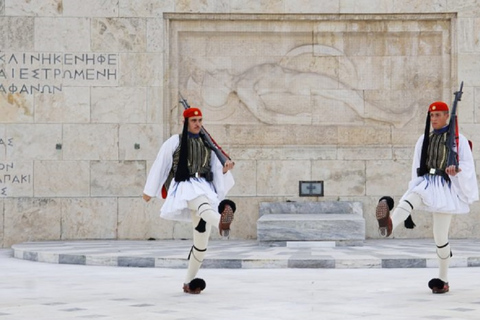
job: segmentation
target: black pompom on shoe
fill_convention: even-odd
[[[203,279],[199,278],[194,278],[190,283],[186,284],[184,284],[183,289],[184,292],[186,293],[195,294],[199,294],[204,290],[206,286],[206,282]]]
[[[234,213],[235,213],[236,209],[236,205],[233,201],[228,199],[225,199],[221,201],[218,206],[218,212],[221,213],[224,211],[225,207],[225,205],[229,205]]]
[[[392,197],[388,196],[383,196],[383,197],[379,199],[379,202],[383,200],[386,200],[389,210],[392,210],[394,207],[394,199]]]
[[[429,281],[428,285],[434,294],[439,294],[449,292],[449,286],[448,282],[444,282],[444,281],[438,278],[434,278]]]

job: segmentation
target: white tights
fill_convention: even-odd
[[[190,253],[187,272],[184,283],[187,284],[195,278],[201,266],[205,256],[211,231],[211,226],[218,226],[220,219],[220,214],[214,210],[205,196],[200,196],[188,202],[188,208],[192,211],[191,215],[193,232],[193,246]],[[199,224],[202,218],[206,223],[204,232],[200,232],[195,229]]]
[[[448,272],[451,249],[449,243],[449,230],[452,217],[452,214],[440,213],[433,213],[433,235],[435,243],[437,247],[437,253],[439,264],[439,278],[445,282],[448,282]],[[403,200],[398,205],[393,212],[391,216],[393,228],[394,229],[404,221],[412,213],[412,207],[407,203],[410,202],[414,209],[422,203],[421,197],[415,193],[411,193]]]

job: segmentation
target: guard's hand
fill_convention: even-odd
[[[232,170],[235,164],[233,161],[229,160],[227,160],[224,165],[223,170],[224,175],[227,171]]]
[[[446,173],[451,176],[455,176],[457,173],[461,172],[461,169],[456,167],[455,165],[450,165],[452,166],[448,166],[445,170]]]
[[[142,198],[147,202],[149,202],[151,199],[151,197],[145,194],[143,194]]]

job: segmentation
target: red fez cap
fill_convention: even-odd
[[[435,101],[437,102],[433,102],[429,107],[429,112],[438,111],[449,111],[448,105],[446,103],[439,101]]]
[[[202,113],[200,109],[196,108],[189,108],[184,110],[183,115],[184,118],[188,118],[198,116],[202,116]]]

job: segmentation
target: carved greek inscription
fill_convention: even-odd
[[[16,164],[11,161],[4,161],[0,163],[0,197],[5,197],[9,196],[9,190],[12,186],[17,185],[32,184],[32,179],[31,174],[26,174],[21,172],[21,168],[17,168]],[[5,148],[14,146],[14,138],[0,138],[0,147],[2,146]]]
[[[56,93],[62,91],[63,83],[68,80],[70,86],[74,82],[82,81],[83,86],[87,82],[100,82],[114,85],[118,78],[118,59],[117,54],[99,53],[10,53],[0,52],[0,93],[22,93],[26,94],[41,93]]]

